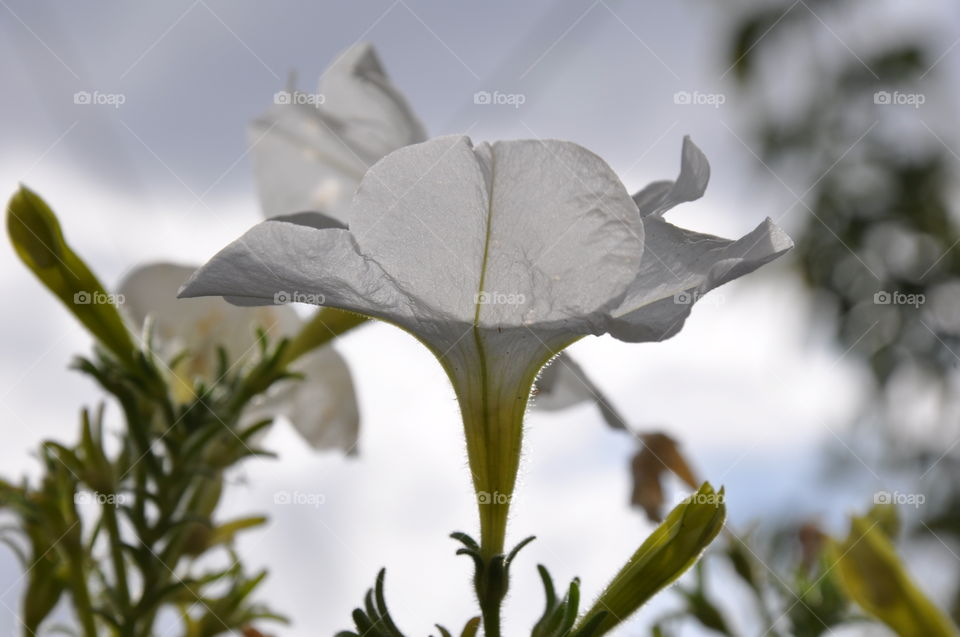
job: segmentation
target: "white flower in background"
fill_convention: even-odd
[[[350,201],[366,170],[389,152],[426,139],[426,131],[402,94],[389,80],[372,45],[360,42],[342,53],[321,77],[318,94],[312,99],[295,99],[296,91],[286,91],[284,103],[276,104],[252,123],[250,130],[255,177],[263,213],[267,218],[314,210],[349,225]],[[538,380],[535,407],[545,410],[559,410],[587,401],[595,401],[610,427],[624,429],[624,421],[581,368],[568,354],[562,353]]]
[[[645,217],[611,169],[600,158],[576,144],[559,141],[510,141],[474,146],[466,136],[443,137],[394,151],[367,171],[353,200],[348,228],[314,228],[289,219],[265,220],[217,254],[187,281],[180,296],[228,296],[249,303],[271,304],[280,289],[323,297],[324,304],[379,318],[411,332],[437,356],[454,385],[463,415],[470,464],[477,492],[500,493],[503,499],[480,505],[482,554],[487,557],[503,553],[507,514],[519,464],[523,414],[536,374],[549,359],[582,336],[607,333],[628,342],[658,341],[678,333],[693,304],[676,300],[680,296],[694,300],[711,289],[758,268],[793,247],[790,238],[768,219],[740,240],[732,241],[681,229],[660,219],[662,210],[687,196],[684,174]],[[685,155],[703,157],[688,140]]]
[[[411,111],[405,98],[389,81],[372,46],[362,42],[345,51],[322,75],[316,100],[298,100],[296,91],[289,93],[290,99],[274,106],[252,124],[250,132],[253,160],[258,191],[265,216],[270,217],[307,211],[318,211],[346,223],[348,219],[345,215],[357,186],[368,168],[391,151],[427,139],[423,127]]]
[[[296,335],[303,322],[290,306],[238,307],[218,298],[178,300],[176,294],[184,279],[194,272],[196,268],[166,263],[155,263],[136,268],[120,283],[119,292],[125,297],[123,308],[134,325],[142,326],[148,317],[153,321],[154,347],[162,359],[173,363],[174,386],[178,399],[190,400],[194,379],[201,378],[209,384],[216,381],[219,347],[225,348],[230,366],[236,364],[258,352],[256,329],[261,327],[273,342]],[[358,438],[359,418],[352,380],[346,362],[331,346],[322,346],[303,355],[291,364],[290,370],[302,374],[304,379],[284,381],[248,409],[244,419],[251,421],[280,416],[287,417],[307,442],[316,449],[337,449],[354,454]]]

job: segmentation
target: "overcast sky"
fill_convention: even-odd
[[[344,3],[177,0],[161,3],[87,2],[58,3],[0,0],[0,70],[5,96],[0,105],[0,197],[24,182],[41,193],[59,214],[69,240],[109,285],[146,260],[199,263],[258,220],[245,128],[296,70],[299,87],[309,89],[336,54],[360,39],[374,43],[389,73],[433,135],[468,131],[476,139],[531,137],[572,139],[606,158],[631,190],[677,173],[682,135],[690,133],[712,161],[712,181],[705,198],[670,213],[677,225],[737,237],[770,215],[790,231],[804,220],[788,189],[802,193],[809,185],[764,169],[753,154],[720,44],[736,13],[704,2],[532,1],[461,4],[419,1]],[[392,327],[367,324],[338,343],[355,375],[363,417],[361,456],[350,460],[308,451],[284,422],[267,440],[283,460],[249,462],[226,497],[225,516],[266,511],[273,523],[240,543],[250,563],[271,568],[262,596],[295,622],[278,634],[305,637],[347,628],[350,613],[381,566],[388,566],[388,594],[399,622],[411,634],[426,634],[435,621],[458,627],[472,611],[468,560],[455,558],[448,532],[476,528],[456,403],[440,367],[417,342]],[[766,511],[815,516],[835,523],[880,485],[867,466],[856,489],[817,496],[808,482],[817,472],[818,449],[835,441],[862,397],[863,370],[816,332],[813,308],[783,262],[726,287],[699,304],[681,335],[663,344],[630,345],[607,338],[587,338],[572,349],[635,429],[662,428],[681,440],[703,476],[726,487],[735,531]],[[560,582],[580,574],[587,599],[594,597],[651,528],[627,506],[630,437],[607,430],[592,406],[530,416],[523,473],[510,538],[539,535],[517,562],[506,628],[517,635],[543,610],[535,564],[546,563]],[[6,248],[0,246],[0,284],[5,301],[0,319],[0,413],[6,430],[0,463],[6,479],[37,470],[31,452],[43,438],[74,439],[79,406],[100,399],[92,383],[65,368],[72,356],[90,347],[85,334]],[[22,580],[11,554],[0,552],[0,632],[12,635]],[[824,16],[826,39],[856,58],[886,22],[859,29],[836,16]],[[901,30],[933,18],[956,25],[946,2],[919,2],[897,23]],[[275,506],[272,495],[283,490],[325,494],[321,507]],[[523,105],[476,105],[472,95],[481,90],[523,95]],[[670,602],[666,594],[616,634],[633,635]],[[672,96],[680,90],[723,97],[723,105],[676,105]],[[77,91],[123,96],[123,105],[76,105]],[[951,73],[960,57],[945,35],[943,67]]]

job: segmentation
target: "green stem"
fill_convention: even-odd
[[[336,337],[365,322],[369,319],[361,315],[333,308],[321,307],[289,343],[280,362],[284,368],[303,355],[331,341]]]
[[[184,517],[190,515],[198,515],[204,517],[209,517],[219,501],[222,491],[222,476],[213,477],[198,475],[191,480],[192,490],[189,497],[181,499],[180,502],[186,501],[179,515]],[[183,555],[184,546],[188,536],[188,529],[187,525],[180,525],[171,535],[167,545],[161,554],[161,560],[163,564],[168,565],[168,574],[172,576]]]
[[[69,558],[69,573],[71,585],[71,592],[74,608],[82,627],[84,637],[94,637],[98,635],[84,569],[81,554],[81,547],[77,546],[73,556]]]
[[[500,603],[493,605],[489,605],[481,608],[482,621],[485,637],[500,637],[501,631]]]
[[[122,540],[120,534],[115,505],[107,501],[103,506],[103,520],[108,533],[112,560],[115,572],[117,591],[119,597],[121,614],[128,619],[131,599],[122,550]],[[122,630],[127,631],[125,625]]]
[[[169,524],[169,516],[178,510],[182,516],[194,513],[210,514],[219,499],[220,491],[222,487],[221,478],[214,479],[207,476],[197,475],[190,480],[189,485],[179,491],[180,495],[172,511],[157,523],[161,525]],[[187,526],[181,525],[168,534],[169,538],[164,550],[159,553],[158,562],[164,566],[156,572],[144,572],[145,584],[144,595],[163,588],[174,578],[182,557],[187,534]],[[142,608],[136,623],[141,629],[143,637],[148,637],[153,634],[154,624],[160,607],[156,604]],[[153,547],[147,547],[152,552],[156,551]]]

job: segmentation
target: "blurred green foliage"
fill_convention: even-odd
[[[946,77],[938,72],[955,34],[943,33],[938,24],[928,23],[927,30],[888,28],[888,38],[874,38],[856,54],[839,46],[836,55],[827,55],[815,45],[817,35],[832,38],[821,18],[841,15],[852,25],[874,16],[876,6],[866,2],[811,0],[805,3],[774,2],[745,12],[730,35],[729,54],[742,94],[756,104],[750,135],[762,148],[761,156],[771,167],[790,166],[811,176],[803,214],[805,221],[796,249],[797,264],[822,307],[833,311],[839,348],[868,362],[878,391],[861,416],[861,457],[878,458],[907,476],[918,492],[927,494],[923,523],[914,532],[928,537],[932,531],[942,540],[959,539],[960,468],[950,443],[960,437],[960,426],[943,408],[958,397],[957,371],[960,342],[960,236],[956,221],[956,159],[954,126],[936,118],[952,108],[943,101],[956,98]],[[905,418],[913,406],[896,384],[910,378],[909,392],[922,387],[939,391],[941,415],[932,432],[918,433]],[[784,89],[761,66],[774,66],[789,57],[804,61],[809,77],[791,77],[793,103],[786,109],[766,104],[761,97]],[[960,592],[954,602],[953,615],[960,618]],[[915,103],[896,104],[898,94]]]
[[[120,407],[123,427],[108,433],[103,404],[94,413],[83,409],[76,443],[45,441],[39,450],[42,472],[39,483],[0,481],[0,508],[13,516],[16,523],[4,527],[0,539],[19,556],[27,583],[22,605],[23,634],[28,637],[50,628],[59,602],[69,600],[81,636],[149,637],[155,634],[158,617],[171,611],[180,617],[183,637],[210,637],[245,629],[258,620],[283,620],[251,597],[267,573],[247,574],[232,547],[236,534],[264,523],[263,516],[221,521],[217,515],[226,472],[251,456],[266,455],[256,441],[270,421],[247,423],[241,418],[245,406],[276,382],[288,377],[283,364],[285,341],[272,348],[261,333],[259,357],[249,364],[233,367],[222,349],[216,383],[196,383],[188,403],[175,399],[170,370],[151,350],[149,330],[143,347],[137,347],[106,292],[82,259],[66,246],[55,215],[37,195],[23,188],[12,200],[7,212],[11,239],[22,260],[96,338],[95,356],[76,359],[75,368],[93,379]],[[102,299],[74,298],[74,294],[103,295]]]
[[[878,382],[884,386],[902,365],[913,364],[938,375],[948,374],[958,366],[954,352],[960,344],[960,316],[944,316],[942,308],[957,302],[960,271],[960,234],[951,216],[955,167],[945,140],[930,128],[918,108],[895,103],[894,95],[919,95],[928,108],[939,93],[935,62],[939,53],[929,51],[927,42],[905,40],[875,43],[871,50],[858,56],[845,50],[827,58],[812,44],[827,31],[819,15],[852,14],[863,9],[862,2],[811,0],[805,4],[769,3],[743,16],[730,37],[729,55],[740,90],[752,105],[750,136],[759,144],[761,159],[777,173],[786,167],[808,177],[809,189],[803,194],[798,215],[805,219],[795,252],[796,264],[825,307],[836,311],[836,335],[845,349],[852,347],[866,358]],[[764,60],[771,66],[790,55],[806,64],[806,75],[785,79],[762,71]],[[923,295],[920,303],[897,302],[910,295]],[[789,107],[779,98],[789,91]],[[914,135],[919,123],[924,139]]]
[[[935,533],[945,542],[960,538],[960,465],[943,442],[958,438],[960,427],[944,413],[936,436],[918,434],[901,421],[905,408],[898,385],[905,377],[940,390],[944,405],[957,396],[956,373],[960,348],[960,233],[956,221],[956,161],[954,127],[941,119],[952,91],[939,62],[956,36],[929,22],[925,30],[885,22],[879,6],[860,0],[739,2],[724,38],[726,64],[743,108],[744,142],[758,153],[764,174],[772,174],[796,201],[784,214],[801,221],[793,261],[817,303],[818,328],[829,325],[840,353],[865,363],[874,382],[853,430],[854,452],[902,476],[928,497],[920,520],[906,520],[904,542]],[[812,524],[786,523],[776,535],[758,533],[742,541],[730,534],[726,559],[757,601],[757,620],[774,635],[817,636],[841,624],[866,620],[851,602],[904,635],[956,634],[914,585],[891,547],[901,522],[875,508],[865,529],[862,517],[854,519],[851,539],[831,541]],[[654,634],[668,636],[672,620],[694,620],[720,634],[735,635],[709,597],[702,576],[693,589],[681,589],[685,609],[658,626]],[[895,598],[874,605],[867,594],[883,584],[902,587]],[[842,560],[826,546],[851,548],[860,539],[860,547]],[[836,471],[851,470],[862,470],[862,464],[839,462]],[[952,614],[960,618],[960,596]],[[954,565],[954,558],[947,554],[943,564]],[[723,561],[718,556],[701,569]]]

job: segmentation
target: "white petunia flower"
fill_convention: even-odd
[[[183,280],[195,271],[193,267],[164,263],[154,263],[137,268],[122,281],[118,289],[124,300],[123,308],[133,324],[141,327],[149,317],[153,324],[154,347],[161,358],[173,362],[174,390],[180,400],[190,400],[194,379],[201,378],[209,384],[216,381],[219,347],[225,349],[230,364],[238,364],[257,352],[256,331],[260,326],[274,342],[283,337],[291,338],[301,329],[302,321],[290,306],[237,307],[218,298],[176,300],[177,291]],[[244,420],[253,421],[268,417],[286,416],[311,446],[317,449],[338,449],[353,454],[357,443],[359,419],[353,384],[346,362],[331,346],[323,346],[306,353],[290,365],[290,371],[302,374],[305,379],[284,381],[247,410]]]
[[[323,74],[317,95],[297,98],[298,92],[283,91],[284,103],[276,104],[252,124],[250,130],[255,177],[264,215],[268,217],[311,211],[320,212],[345,224],[349,224],[349,203],[368,167],[393,150],[427,139],[424,127],[413,113],[406,99],[389,80],[372,45],[360,42],[342,53]],[[538,379],[536,408],[558,410],[589,401],[596,402],[605,420],[614,428],[625,428],[624,421],[570,355],[565,353]]]
[[[221,251],[188,280],[180,296],[226,296],[246,304],[273,303],[277,291],[297,291],[327,305],[379,318],[411,332],[436,355],[453,383],[462,410],[471,469],[480,501],[482,552],[487,557],[503,552],[507,513],[519,463],[523,416],[534,379],[545,362],[582,336],[607,333],[628,342],[658,341],[677,333],[700,294],[766,264],[793,246],[788,236],[768,219],[740,240],[732,241],[677,228],[659,218],[662,210],[687,196],[684,177],[658,198],[646,218],[605,161],[576,144],[560,141],[511,141],[473,146],[469,138],[453,135],[406,147],[387,155],[366,173],[353,200],[348,228],[314,228],[289,219],[266,220]],[[703,157],[689,141],[685,144],[692,157]]]

